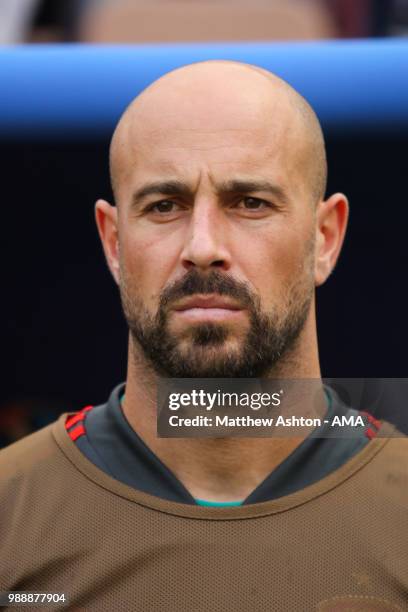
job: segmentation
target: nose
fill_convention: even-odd
[[[187,232],[186,241],[181,256],[182,264],[185,269],[197,268],[203,271],[216,268],[222,270],[228,270],[231,265],[231,258],[226,245],[227,234],[225,224],[225,219],[222,210],[220,210],[216,202],[205,200],[201,200],[200,202],[196,202],[191,216]]]

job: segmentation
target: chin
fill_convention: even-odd
[[[212,345],[198,346],[190,340],[182,343],[173,354],[171,360],[173,364],[171,376],[178,378],[227,378],[236,376],[235,372],[236,364],[242,360],[242,347],[235,341],[225,341],[217,345]]]
[[[216,335],[212,334],[208,334],[208,330],[200,330],[199,332],[184,339],[180,342],[178,347],[180,352],[194,358],[197,355],[201,355],[210,360],[212,355],[215,360],[219,360],[228,355],[239,355],[243,350],[243,340],[232,337],[228,334],[228,330],[220,329]]]

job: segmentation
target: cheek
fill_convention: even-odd
[[[252,244],[250,250],[250,257],[243,263],[245,275],[255,288],[264,304],[271,304],[283,300],[288,288],[304,278],[305,270],[307,237],[303,229],[300,234],[295,231],[287,232],[272,232],[258,233],[257,238]]]
[[[173,235],[150,236],[145,232],[128,232],[122,240],[120,249],[121,257],[121,264],[125,271],[127,282],[131,285],[147,306],[156,306],[159,295],[168,282],[174,268],[177,254],[175,247],[175,240]]]

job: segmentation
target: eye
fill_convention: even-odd
[[[147,208],[147,212],[150,212],[164,214],[168,213],[175,212],[175,202],[174,202],[170,200],[164,200],[157,202],[148,206]]]
[[[155,223],[165,223],[174,221],[180,218],[188,207],[181,202],[168,199],[164,199],[162,200],[156,201],[146,205],[141,213],[146,216],[146,218]]]
[[[260,211],[264,210],[270,206],[266,201],[258,198],[248,196],[243,198],[242,197],[240,208],[247,210],[256,211]]]

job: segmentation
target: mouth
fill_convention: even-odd
[[[231,299],[225,296],[213,295],[202,295],[192,296],[181,301],[173,308],[177,316],[185,320],[196,321],[221,321],[233,319],[241,316],[244,310],[241,306]]]

